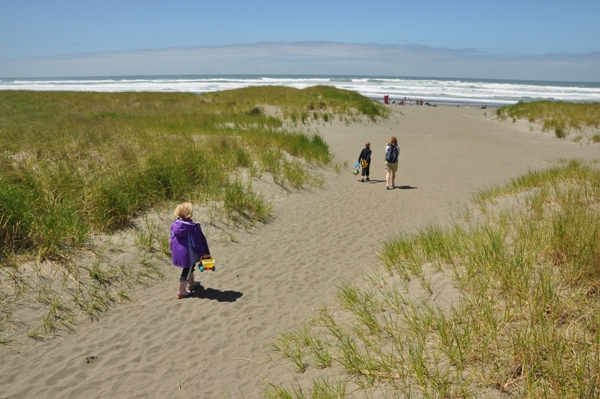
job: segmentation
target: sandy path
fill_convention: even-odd
[[[6,349],[0,352],[0,398],[240,398],[253,399],[262,397],[262,375],[276,381],[287,373],[266,362],[266,343],[281,332],[310,316],[313,310],[331,302],[338,283],[374,261],[378,247],[386,237],[398,231],[414,231],[432,222],[447,223],[458,202],[467,200],[479,189],[502,183],[533,168],[547,166],[550,159],[578,157],[593,159],[600,157],[600,147],[556,139],[553,135],[530,132],[526,124],[493,121],[480,109],[445,107],[395,107],[394,117],[379,124],[333,125],[319,128],[338,160],[351,165],[343,174],[325,171],[326,188],[279,198],[275,203],[275,221],[238,236],[235,244],[212,243],[211,248],[218,265],[217,272],[197,274],[208,289],[200,298],[175,300],[176,270],[167,266],[169,280],[139,293],[140,300],[106,314],[97,322],[80,326],[75,333],[43,343],[33,342],[18,355]],[[386,192],[383,168],[384,147],[391,133],[398,137],[401,149],[397,188]],[[366,139],[371,141],[374,161],[371,170],[371,183],[359,183],[350,171]]]

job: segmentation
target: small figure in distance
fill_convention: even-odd
[[[385,166],[386,176],[386,180],[387,190],[389,190],[395,186],[395,180],[396,174],[398,167],[398,158],[400,150],[395,136],[390,136],[390,142],[386,146]]]
[[[199,223],[195,223],[192,219],[193,213],[193,208],[190,202],[179,204],[173,214],[176,218],[171,227],[170,232],[170,248],[172,252],[172,259],[173,265],[182,269],[178,285],[178,290],[177,295],[178,299],[190,297],[193,291],[200,286],[200,281],[194,281],[194,269],[196,264],[201,258],[204,259],[210,258],[210,253],[206,238],[202,231]]]
[[[365,144],[365,148],[361,150],[361,153],[359,154],[358,163],[360,163],[362,171],[361,173],[362,177],[360,181],[362,182],[366,181],[370,181],[369,175],[371,160],[371,156],[372,152],[370,148],[370,142],[367,141]]]

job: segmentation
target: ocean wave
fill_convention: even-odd
[[[600,102],[600,83],[537,82],[445,79],[426,78],[336,76],[264,76],[199,75],[193,76],[101,77],[40,79],[0,79],[0,90],[77,91],[122,92],[126,91],[185,92],[202,93],[235,89],[252,86],[279,85],[301,89],[317,85],[328,85],[357,92],[374,99],[382,100],[384,95],[389,95],[391,100],[400,100],[404,98],[421,99],[430,102],[439,102],[459,104],[473,104],[504,105],[524,101],[543,100],[581,102]]]
[[[351,78],[331,78],[330,77],[329,82],[351,82],[354,80]]]

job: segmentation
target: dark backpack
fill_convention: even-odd
[[[387,149],[386,153],[386,157],[385,158],[387,162],[392,163],[396,163],[398,158],[398,146],[396,145],[392,145]]]

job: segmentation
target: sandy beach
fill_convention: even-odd
[[[558,158],[599,159],[600,145],[572,141],[573,134],[562,140],[549,133],[532,130],[526,122],[500,122],[491,118],[493,110],[462,107],[391,106],[394,112],[389,119],[375,123],[354,123],[347,126],[342,122],[309,127],[324,137],[337,161],[349,165],[340,172],[322,170],[325,186],[290,194],[278,193],[274,198],[274,221],[239,233],[233,242],[211,241],[210,228],[206,227],[213,256],[217,263],[217,272],[196,273],[205,289],[194,298],[176,300],[176,283],[179,271],[164,260],[167,279],[137,293],[133,301],[102,314],[98,321],[81,323],[74,331],[44,342],[31,340],[17,350],[0,348],[0,398],[14,399],[37,398],[261,398],[266,381],[288,381],[290,371],[268,360],[268,343],[279,334],[302,322],[316,310],[335,301],[336,285],[376,262],[378,249],[386,238],[398,232],[412,232],[434,223],[445,225],[451,222],[453,213],[477,191],[506,182],[532,169],[544,168]],[[401,150],[395,189],[386,191],[383,150],[391,134],[397,136]],[[373,154],[370,182],[361,183],[350,171],[366,141],[370,141]],[[268,185],[257,180],[256,187]]]

